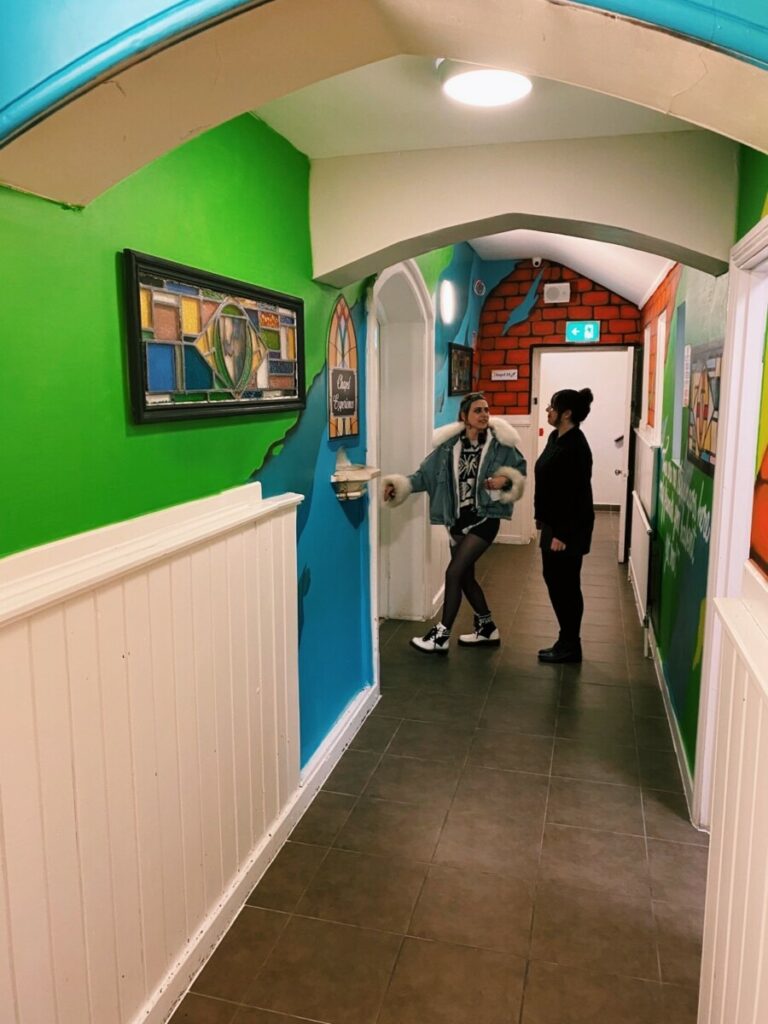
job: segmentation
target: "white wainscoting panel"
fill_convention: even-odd
[[[768,800],[765,793],[768,776],[768,632],[745,601],[734,598],[715,601],[722,626],[721,668],[718,693],[711,841],[704,934],[699,1024],[763,1024],[768,1018]]]
[[[163,1019],[239,908],[258,860],[281,821],[300,787],[295,512],[298,494],[263,500],[257,483],[221,495],[74,537],[0,561],[0,1020],[5,1024],[114,1024]]]

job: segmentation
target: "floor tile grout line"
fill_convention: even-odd
[[[251,1004],[230,1000],[220,997],[190,991],[189,994],[218,1003],[221,1003],[233,1007],[233,1014],[236,1016],[240,1009],[249,1010],[256,1009],[263,1010],[270,1013],[279,1013],[279,1011],[273,1011],[266,1007],[261,1007]],[[326,1021],[316,1018],[310,1018],[302,1016],[290,1015],[284,1015],[288,1021],[296,1020],[308,1024],[332,1024],[332,1022]],[[168,1024],[173,1024],[172,1020]],[[231,1020],[228,1024],[232,1024]]]

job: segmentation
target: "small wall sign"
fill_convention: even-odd
[[[356,370],[343,368],[335,368],[330,370],[330,412],[332,416],[340,418],[357,417],[357,375]]]
[[[518,380],[518,367],[513,368],[493,369],[491,371],[491,381],[513,381]]]
[[[600,336],[600,321],[566,321],[565,332],[565,339],[567,343],[586,344],[599,342]]]

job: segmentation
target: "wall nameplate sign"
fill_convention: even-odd
[[[517,367],[508,368],[491,369],[491,381],[514,381],[518,380],[519,371]]]

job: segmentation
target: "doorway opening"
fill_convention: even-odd
[[[434,319],[431,300],[419,268],[412,260],[390,267],[377,278],[368,312],[367,375],[368,442],[367,462],[387,472],[411,473],[430,449],[433,427]],[[381,516],[378,484],[372,488],[370,522],[372,628],[374,636],[374,650],[378,656],[378,621],[391,618],[421,620],[430,617],[435,596],[432,591],[432,540],[426,495],[419,495]]]
[[[531,415],[534,438],[531,454],[534,462],[544,449],[550,432],[546,410],[552,396],[557,391],[566,388],[578,390],[589,386],[594,395],[594,402],[589,416],[582,427],[593,454],[593,495],[596,509],[616,512],[619,516],[617,562],[624,562],[626,557],[627,520],[628,504],[632,481],[632,396],[636,393],[635,375],[638,371],[635,356],[636,346],[603,345],[553,346],[534,347],[532,359],[532,404]],[[528,502],[532,502],[532,488],[529,488]]]

